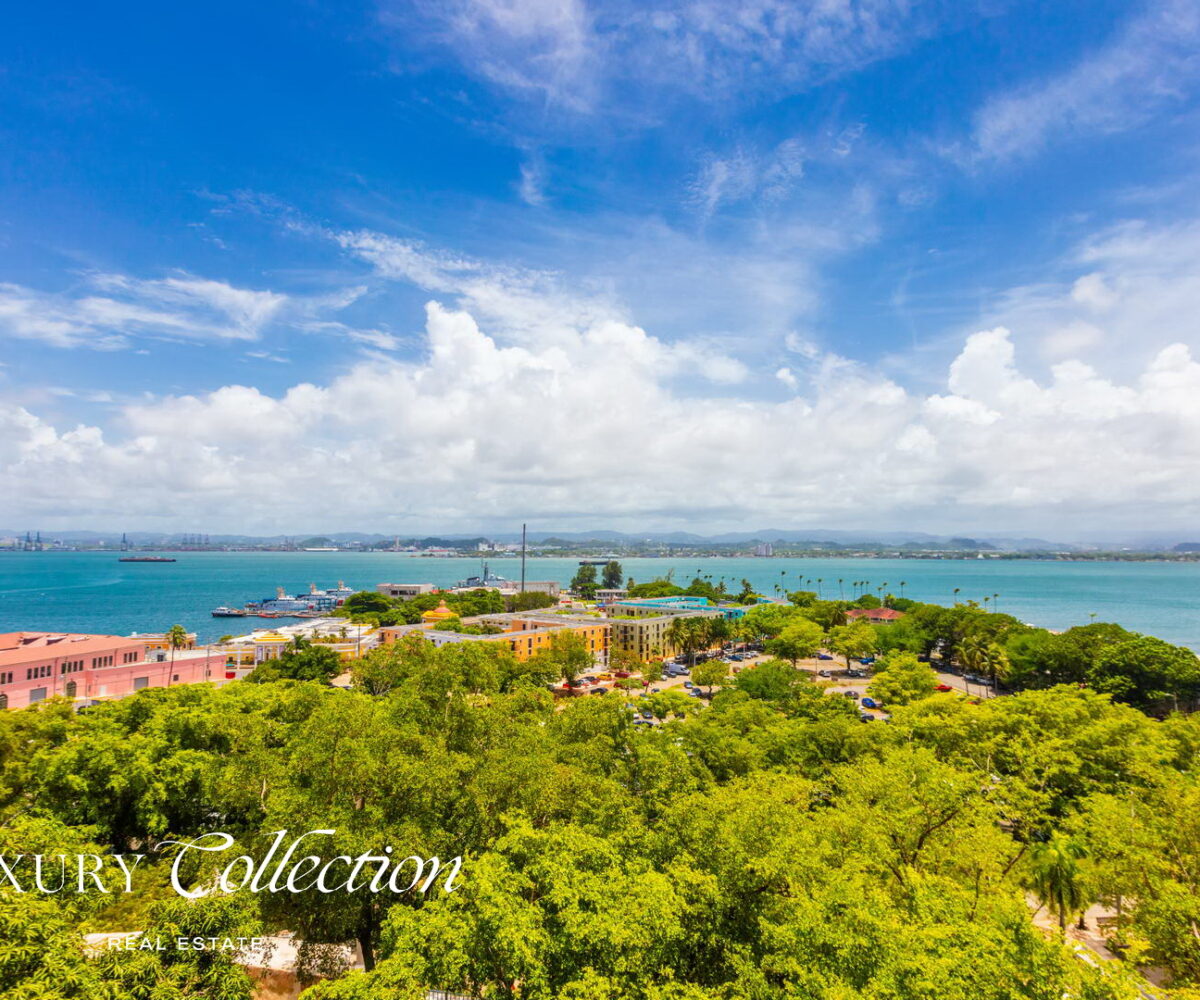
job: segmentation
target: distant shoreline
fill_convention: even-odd
[[[625,559],[751,559],[764,562],[789,559],[950,561],[1099,562],[1126,563],[1134,562],[1191,564],[1200,562],[1200,552],[1177,553],[1148,551],[1079,553],[968,551],[912,551],[882,550],[877,551],[783,550],[769,556],[759,556],[747,551],[710,551],[681,549],[667,552],[628,551],[599,553],[586,550],[527,553],[527,561],[576,558],[593,560],[606,556],[618,561]],[[65,554],[108,556],[130,562],[129,556],[180,555],[236,555],[245,554],[359,556],[392,556],[411,559],[520,560],[520,552],[438,552],[433,554],[375,549],[347,548],[316,551],[286,548],[210,548],[204,549],[156,548],[123,550],[57,547],[38,550],[0,549],[0,555],[46,555]]]

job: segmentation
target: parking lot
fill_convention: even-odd
[[[868,688],[873,674],[872,665],[853,662],[848,670],[844,661],[825,656],[798,661],[798,668],[807,671],[817,683],[831,695],[849,697],[853,693],[854,703],[860,714],[880,721],[889,717],[884,708],[867,708],[862,703],[862,698],[869,697]],[[970,681],[955,673],[939,671],[937,675],[940,689],[960,692],[974,698],[994,697],[994,692],[986,683]],[[673,689],[685,690],[692,687],[691,672],[668,676],[673,664],[669,663],[664,668],[664,676],[647,687],[630,689],[628,696],[632,701],[649,693]],[[720,654],[728,662],[731,675],[770,658],[770,654],[760,651],[743,651],[737,647]],[[581,692],[619,690],[615,676],[610,680],[599,680],[599,674],[613,674],[611,668],[597,668],[582,677]],[[736,660],[730,658],[735,654],[741,658]],[[718,654],[709,653],[710,658]]]

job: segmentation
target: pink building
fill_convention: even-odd
[[[65,696],[82,705],[124,697],[144,688],[211,681],[223,684],[225,676],[224,656],[201,650],[177,650],[173,663],[169,653],[157,650],[149,651],[145,642],[127,637],[45,632],[0,633],[0,708],[23,708],[51,697]]]

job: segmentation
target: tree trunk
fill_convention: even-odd
[[[372,935],[369,928],[360,930],[357,935],[357,939],[363,959],[364,967],[365,971],[370,972],[375,969],[376,963],[372,945]]]

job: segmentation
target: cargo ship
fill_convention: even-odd
[[[177,561],[174,557],[137,556],[124,556],[119,558],[118,562],[129,563],[173,563]]]

